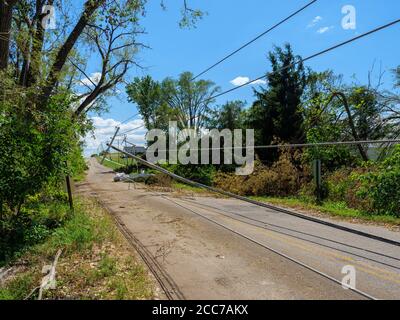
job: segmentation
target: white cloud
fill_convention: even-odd
[[[97,153],[101,151],[101,143],[105,149],[106,147],[106,143],[110,141],[111,138],[114,134],[117,126],[120,126],[120,130],[119,133],[123,133],[130,130],[135,129],[143,125],[144,123],[142,119],[133,120],[127,123],[123,124],[111,118],[106,119],[99,117],[92,117],[92,120],[94,128],[94,132],[89,134],[84,138],[85,148],[84,152],[85,156],[89,156],[94,153]],[[141,128],[127,133],[127,141],[134,144],[142,146],[146,145],[145,144],[145,137],[147,130],[143,127]],[[114,141],[117,146],[118,141],[121,145],[124,138],[125,137],[121,136]]]
[[[323,34],[333,29],[335,27],[331,26],[325,26],[327,27],[322,27],[317,30],[317,33],[322,34]]]
[[[239,76],[234,79],[230,81],[231,84],[235,86],[240,86],[245,84],[250,81],[250,78],[248,77]],[[259,84],[266,84],[266,82],[267,81],[259,79],[261,80],[257,80],[251,83],[250,85]]]
[[[317,24],[324,19],[320,16],[316,16],[308,25],[307,27],[310,28],[314,27]]]
[[[256,84],[265,85],[267,82],[264,80],[260,80],[262,79],[258,80],[257,80],[251,83],[252,84]]]
[[[82,86],[86,85],[87,86],[93,86],[92,82],[97,85],[99,82],[101,77],[101,73],[97,72],[90,74],[89,80],[87,77],[86,79],[86,77],[80,80],[80,85]]]
[[[245,77],[239,76],[229,82],[235,86],[239,86],[244,84],[248,82],[249,81],[251,80],[247,77]]]

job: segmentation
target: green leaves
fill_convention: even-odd
[[[373,209],[374,213],[393,215],[400,217],[400,146],[397,146],[392,155],[389,157],[380,165],[376,169],[362,175],[356,177],[357,180],[361,182],[361,187],[358,193],[358,196],[372,200]]]
[[[273,51],[269,53],[269,60],[271,64],[272,70],[267,76],[267,89],[255,90],[256,100],[249,112],[249,127],[261,131],[258,135],[259,139],[256,143],[262,145],[270,145],[275,138],[283,142],[296,143],[304,142],[305,138],[303,127],[304,120],[302,111],[301,100],[306,84],[307,75],[303,65],[295,63],[299,60],[299,57],[294,55],[290,45],[286,44],[283,48],[276,47]],[[271,161],[277,159],[277,154],[270,151],[266,152],[260,150],[259,154],[262,159]]]
[[[8,116],[1,118],[0,127],[0,202],[5,204],[13,211],[17,210],[24,202],[27,196],[40,192],[42,187],[53,177],[60,177],[66,170],[65,161],[69,160],[70,153],[78,144],[76,132],[79,125],[72,117],[68,95],[60,95],[53,98],[44,110],[36,110],[22,98],[20,102],[16,99],[17,106],[1,102],[3,114]]]

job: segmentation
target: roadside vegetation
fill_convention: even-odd
[[[281,48],[277,47],[268,54],[269,71],[265,78],[266,84],[254,89],[254,101],[250,104],[243,101],[228,101],[222,105],[216,105],[212,97],[221,89],[212,82],[203,80],[192,81],[193,75],[189,72],[182,73],[178,79],[167,78],[162,81],[156,81],[149,76],[134,79],[127,87],[128,100],[136,104],[148,129],[158,128],[167,132],[169,120],[177,121],[178,130],[189,128],[196,130],[200,136],[207,135],[207,129],[254,129],[256,146],[353,141],[398,139],[400,135],[400,68],[391,71],[394,79],[392,89],[382,86],[382,74],[377,74],[373,67],[368,73],[368,83],[345,83],[342,76],[334,74],[331,70],[316,72],[297,62],[301,57],[295,55],[289,43]],[[162,164],[164,168],[189,179],[238,194],[296,206],[316,209],[334,215],[398,223],[400,218],[400,147],[390,143],[364,144],[354,145],[336,145],[302,148],[256,149],[256,163],[254,172],[247,176],[235,176],[233,165],[202,165]],[[320,160],[322,165],[320,187],[318,190],[312,166],[315,160]],[[190,189],[191,187],[173,184],[181,189]],[[221,162],[225,158],[221,150]]]
[[[143,270],[130,256],[115,235],[112,223],[84,200],[75,203],[75,212],[69,208],[65,184],[68,176],[79,182],[84,179],[86,166],[83,156],[83,138],[93,130],[92,121],[88,113],[100,114],[108,109],[105,98],[116,94],[118,85],[124,83],[126,74],[133,66],[137,66],[136,55],[144,46],[138,37],[144,33],[140,24],[146,9],[146,1],[87,0],[80,2],[71,10],[72,2],[7,0],[0,3],[0,228],[0,268],[17,268],[19,272],[0,287],[0,299],[25,299],[31,289],[39,284],[43,263],[54,257],[57,248],[63,249],[59,273],[61,279],[57,291],[45,298],[129,298],[134,299],[151,298],[152,294]],[[189,27],[202,17],[202,12],[189,6],[184,2],[180,27]],[[57,12],[57,28],[45,29],[48,17],[43,10],[45,5],[54,5]],[[93,67],[86,62],[95,61],[101,72],[91,75]]]
[[[56,279],[57,283],[56,289],[45,291],[42,299],[150,299],[154,297],[154,289],[148,273],[132,252],[125,240],[116,227],[112,219],[95,201],[84,198],[80,198],[73,213],[69,213],[62,225],[48,232],[46,239],[32,246],[27,250],[20,252],[12,267],[12,271],[0,288],[0,300],[9,299],[36,299],[38,294],[38,287],[43,276],[41,272],[43,265],[51,264],[57,251],[61,248],[62,252],[56,269],[57,273]]]

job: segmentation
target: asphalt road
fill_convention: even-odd
[[[78,191],[95,196],[115,213],[123,223],[147,249],[187,299],[366,299],[359,293],[344,289],[341,285],[327,278],[333,278],[341,282],[344,276],[343,267],[350,266],[356,271],[356,289],[378,299],[400,299],[400,248],[395,246],[352,234],[237,200],[195,196],[191,197],[174,194],[150,191],[137,186],[128,188],[128,184],[111,182],[114,175],[92,158],[87,182],[77,187]],[[334,222],[390,239],[400,241],[400,233],[388,230],[384,227],[341,222]],[[317,270],[328,277],[317,273],[309,268]],[[304,266],[294,262],[286,257],[296,260]]]

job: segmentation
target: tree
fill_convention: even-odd
[[[181,128],[189,128],[194,129],[197,131],[204,126],[207,119],[207,115],[211,112],[211,106],[216,100],[212,98],[220,89],[212,81],[204,80],[192,81],[193,74],[189,72],[185,72],[180,75],[178,81],[167,77],[162,83],[162,85],[164,96],[169,107],[175,110],[179,124]]]
[[[339,100],[331,98],[333,90],[338,91],[342,89],[342,77],[335,75],[331,70],[321,72],[310,72],[307,81],[307,85],[302,98],[302,104],[304,116],[304,129],[306,136],[306,142],[311,143],[343,141],[345,132],[347,132],[347,124],[343,120],[345,113]],[[344,165],[349,165],[355,162],[356,158],[352,155],[350,147],[344,146],[330,146],[328,147],[315,147],[305,149],[303,157],[305,161],[311,161],[315,159],[319,159],[323,161],[324,167],[329,170],[333,170]]]
[[[177,80],[170,78],[164,79],[161,83],[154,80],[149,76],[141,78],[134,78],[133,82],[127,84],[127,92],[129,101],[137,104],[138,109],[144,120],[147,128],[167,129],[169,120],[178,121],[178,125],[181,129],[186,128],[191,128],[197,130],[205,126],[211,111],[211,104],[215,101],[211,97],[218,92],[219,88],[215,86],[213,82],[205,80],[192,81],[193,75],[189,72],[183,72]]]
[[[208,122],[208,127],[211,129],[215,128],[220,130],[227,129],[231,130],[243,128],[244,124],[245,116],[244,108],[245,104],[243,101],[238,100],[234,101],[229,101],[227,102],[219,108],[213,111],[211,114],[210,120]]]
[[[259,129],[256,133],[256,144],[269,145],[276,139],[289,143],[301,143],[305,141],[305,133],[303,127],[304,120],[301,107],[301,99],[306,83],[307,77],[305,69],[302,63],[297,63],[301,58],[294,55],[290,45],[286,44],[283,49],[276,47],[273,51],[269,53],[269,60],[273,69],[267,75],[267,87],[259,90],[254,90],[256,100],[250,110],[248,122],[249,127]],[[261,158],[270,161],[276,159],[277,154],[272,151],[259,150],[258,153]]]
[[[1,0],[0,5],[0,71],[5,71],[8,64],[12,62],[12,72],[16,84],[27,88],[36,87],[36,93],[30,100],[30,105],[35,103],[44,107],[50,100],[52,95],[66,88],[76,91],[77,87],[73,85],[84,75],[86,83],[90,83],[86,92],[78,92],[74,106],[76,116],[88,111],[96,106],[96,101],[120,83],[131,66],[136,64],[134,57],[138,50],[145,45],[136,41],[136,35],[145,32],[139,28],[139,17],[144,15],[146,0],[84,0],[79,14],[67,10],[68,0],[62,2],[51,0]],[[49,32],[43,28],[42,23],[47,14],[42,9],[44,5],[56,5],[58,10],[57,30]],[[97,81],[93,81],[86,71],[86,64],[78,62],[85,60],[85,53],[93,56],[95,52],[102,62]],[[202,16],[198,11],[189,7],[185,0],[182,12],[185,26],[191,26]]]
[[[128,97],[128,101],[132,102],[137,104],[138,110],[141,115],[148,130],[155,129],[168,130],[168,119],[173,116],[173,110],[167,106],[165,99],[164,99],[162,87],[160,83],[154,80],[149,76],[142,77],[144,78],[135,77],[132,83],[127,85],[126,90]]]
[[[399,88],[400,86],[400,66],[398,66],[394,71],[395,76],[396,80],[395,87]]]
[[[400,137],[400,91],[395,91],[400,89],[400,66],[393,71],[395,77],[394,92],[386,91],[380,93],[379,98],[380,103],[383,105],[383,112],[386,116],[384,120],[388,126],[392,127],[391,131],[388,137],[392,138],[396,138]]]
[[[6,1],[0,1],[0,70],[5,70],[8,65],[9,54],[10,40],[10,33],[12,21],[12,13],[15,6],[18,0],[8,0]]]
[[[75,112],[78,115],[86,111],[96,100],[101,95],[121,83],[125,75],[132,65],[140,66],[134,61],[135,55],[139,49],[146,46],[136,40],[136,35],[144,33],[144,30],[138,28],[137,24],[139,20],[138,15],[143,12],[143,4],[139,1],[129,1],[124,0],[107,9],[108,11],[105,15],[105,21],[101,18],[97,18],[95,21],[90,23],[84,32],[89,44],[97,51],[101,59],[101,69],[96,82],[92,81],[85,71],[77,67],[82,73],[91,83],[86,86],[88,90],[84,93],[78,96],[81,101],[79,106]]]
[[[311,143],[321,142],[373,140],[392,138],[396,131],[392,121],[395,116],[389,110],[390,103],[383,98],[385,94],[379,91],[379,82],[377,86],[356,84],[346,85],[341,84],[341,76],[336,76],[330,71],[319,73],[311,72],[309,76],[306,90],[303,99],[304,113],[306,117],[305,128],[307,135],[307,141]],[[336,146],[332,147],[316,148],[307,151],[307,153],[324,160],[327,165],[332,168],[357,162],[349,156],[349,150],[357,150],[361,159],[365,161],[370,160],[369,146],[365,144],[351,147]],[[387,152],[385,145],[381,145],[379,158],[384,157]]]
[[[139,27],[139,18],[144,12],[145,0],[86,0],[78,4],[81,11],[77,13],[67,9],[68,1],[38,0],[0,0],[0,87],[3,94],[0,103],[0,169],[0,220],[2,211],[18,213],[27,196],[40,192],[51,177],[58,176],[67,171],[65,162],[75,152],[81,136],[90,128],[90,121],[87,121],[86,113],[96,106],[96,102],[122,82],[127,71],[135,62],[135,53],[144,46],[136,41],[137,34],[144,32]],[[57,22],[59,29],[51,32],[44,29],[42,23],[47,13],[43,11],[43,5],[56,5],[59,10]],[[101,69],[96,79],[87,75],[85,56],[95,53],[100,57]],[[78,80],[86,85],[87,90],[83,93],[77,90]],[[185,10],[189,9],[185,3]]]

